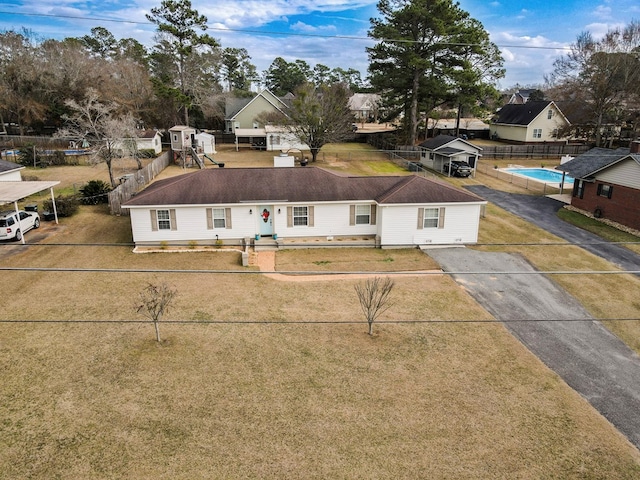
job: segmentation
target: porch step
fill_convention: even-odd
[[[273,251],[278,250],[278,246],[277,241],[270,237],[265,237],[254,241],[254,251],[258,252],[261,251]]]

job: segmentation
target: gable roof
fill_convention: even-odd
[[[21,165],[11,162],[3,160],[0,159],[0,173],[5,173],[10,172],[16,170],[24,169],[25,167]]]
[[[455,141],[460,141],[471,147],[475,150],[480,151],[482,150],[482,148],[468,142],[461,138],[449,135],[439,135],[435,137],[428,139],[420,144],[419,146],[425,149],[434,151],[438,150],[438,153],[445,152],[443,148]],[[458,153],[462,151],[463,150],[458,150]]]
[[[158,130],[148,129],[146,130],[138,130],[136,133],[138,138],[141,139],[153,139],[156,135],[160,135],[160,133]]]
[[[231,102],[237,101],[235,108],[229,110],[226,114],[226,120],[232,120],[240,114],[244,110],[250,107],[252,103],[256,102],[259,98],[263,98],[277,110],[284,114],[284,111],[287,107],[286,103],[267,89],[264,89],[252,98],[248,99],[230,99]]]
[[[231,204],[249,202],[325,202],[348,201],[375,201],[381,204],[418,204],[480,202],[485,201],[476,195],[444,183],[414,175],[396,176],[357,177],[339,174],[316,167],[292,167],[288,168],[241,168],[207,169],[155,182],[124,204],[125,208],[146,206]]]
[[[494,124],[502,124],[528,126],[542,111],[547,109],[551,104],[556,105],[552,102],[546,101],[529,101],[524,104],[508,104],[503,106],[497,113],[497,115],[494,119]]]
[[[590,150],[561,165],[556,167],[557,170],[564,171],[575,178],[586,178],[592,176],[598,172],[615,164],[627,158],[631,158],[640,164],[640,154],[630,154],[629,148],[619,148],[614,150],[610,149],[597,147]]]

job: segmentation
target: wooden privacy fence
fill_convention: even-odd
[[[172,151],[165,151],[163,154],[150,163],[145,167],[130,175],[116,188],[108,194],[110,213],[116,215],[129,215],[129,210],[121,207],[128,200],[145,186],[169,165],[172,155]]]
[[[498,159],[510,158],[514,157],[521,158],[554,157],[560,157],[564,155],[576,156],[582,154],[591,148],[587,145],[569,144],[559,144],[512,145],[493,145],[481,146],[482,149],[481,154],[483,159],[491,158]]]

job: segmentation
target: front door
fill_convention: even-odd
[[[259,206],[258,211],[260,216],[259,220],[260,226],[260,236],[273,236],[273,206]]]

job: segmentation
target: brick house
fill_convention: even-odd
[[[556,168],[575,178],[571,201],[571,205],[582,210],[590,212],[597,218],[605,218],[640,231],[640,140],[631,143],[631,148],[621,148],[614,150],[602,148],[595,148]]]

